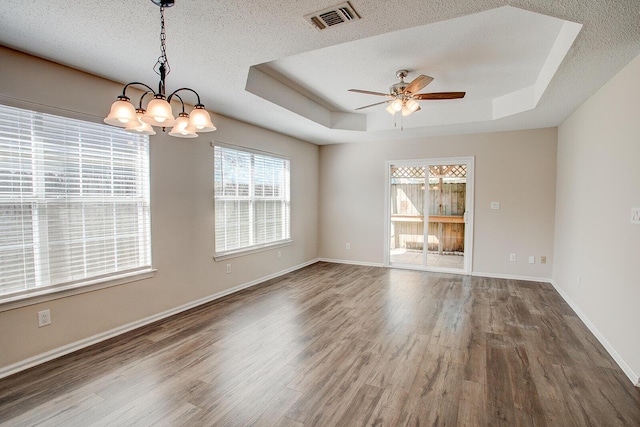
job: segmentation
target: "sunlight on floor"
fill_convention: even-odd
[[[463,269],[464,267],[464,256],[460,255],[439,255],[435,253],[428,252],[427,256],[428,262],[428,267]],[[397,248],[390,251],[390,262],[393,264],[422,265],[423,255],[422,250],[416,250]]]

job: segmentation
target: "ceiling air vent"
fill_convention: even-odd
[[[323,30],[332,27],[360,19],[361,18],[349,2],[346,2],[311,14],[305,15],[305,19],[311,23],[315,27],[319,30]]]

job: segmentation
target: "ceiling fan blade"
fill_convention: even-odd
[[[359,93],[374,95],[389,97],[392,96],[389,94],[385,94],[385,93],[369,91],[365,90],[353,89],[349,89],[348,91]]]
[[[424,75],[420,75],[411,82],[405,89],[402,93],[410,93],[414,94],[421,90],[434,80],[433,77],[428,76]]]
[[[428,100],[455,99],[464,98],[466,92],[440,92],[436,93],[430,93],[416,94],[412,97],[417,100]]]
[[[384,101],[376,103],[361,107],[355,109],[355,110],[359,110],[367,108],[378,105],[386,103],[391,102],[390,100],[388,101]]]

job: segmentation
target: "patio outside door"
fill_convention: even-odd
[[[472,217],[470,213],[473,199],[473,158],[465,158],[431,159],[416,161],[388,162],[388,193],[387,238],[388,246],[386,264],[390,266],[439,271],[471,273],[471,257]]]

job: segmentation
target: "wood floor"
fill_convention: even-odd
[[[323,263],[319,263],[7,378],[0,380],[0,424],[14,426],[40,425],[71,426],[107,425],[266,426],[458,426],[640,426],[640,393],[549,284]]]

